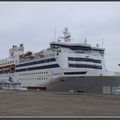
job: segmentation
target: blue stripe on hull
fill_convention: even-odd
[[[55,58],[51,58],[49,59],[39,60],[31,62],[29,62],[21,64],[16,65],[16,68],[20,67],[33,65],[38,64],[44,63],[53,62],[57,60]]]
[[[17,69],[16,72],[31,71],[34,70],[45,69],[54,68],[61,67],[57,64],[52,64],[50,65],[40,66],[27,68]]]

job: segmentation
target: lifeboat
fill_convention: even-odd
[[[0,68],[0,73],[3,72],[3,67]]]
[[[12,67],[10,68],[15,68],[15,64],[14,64],[10,66]]]
[[[10,72],[10,66],[5,66],[4,68],[4,72]]]
[[[11,66],[11,71],[15,71],[15,64],[14,64],[12,65]]]

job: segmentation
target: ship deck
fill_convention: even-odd
[[[0,90],[0,116],[119,116],[120,114],[120,95],[105,95],[89,94],[83,93],[65,92],[61,92],[41,91],[37,91],[31,90],[26,91],[8,90]]]

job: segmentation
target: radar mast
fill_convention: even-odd
[[[68,28],[65,28],[64,32],[63,30],[64,38],[64,42],[71,42],[71,36],[69,32],[68,33]]]
[[[60,38],[61,39],[63,39],[65,43],[66,42],[71,42],[71,36],[69,32],[68,33],[68,28],[65,28],[63,32],[64,36],[63,37],[59,37],[57,41],[57,42],[61,42]]]

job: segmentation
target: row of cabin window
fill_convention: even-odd
[[[72,57],[68,57],[68,60],[71,61],[79,61],[90,62],[97,63],[101,63],[101,60],[97,60],[89,58],[78,58]]]
[[[39,74],[48,74],[48,72],[37,72],[35,73],[29,73],[19,74],[20,76],[24,75],[28,75]]]
[[[55,53],[57,54],[50,54],[43,57],[46,58],[51,57],[57,55],[58,57],[59,53]]]
[[[105,53],[104,52],[104,50],[94,49],[90,48],[92,47],[82,46],[70,46],[64,45],[54,44],[49,45],[52,47],[50,48],[56,49],[60,48],[58,47],[68,48],[72,50],[79,50],[88,51],[92,51],[99,52],[101,54]]]
[[[14,71],[10,71],[12,72],[3,72],[5,73],[0,72],[0,76],[2,74],[7,74],[14,73]]]
[[[40,80],[47,80],[47,78],[23,78],[18,80],[37,80],[35,79]]]
[[[80,72],[64,72],[64,75],[74,75],[85,74],[88,72],[86,71],[82,71]]]
[[[82,68],[87,68],[98,69],[102,69],[102,66],[93,65],[83,64],[69,64],[69,67]]]
[[[7,80],[9,76],[0,76],[0,78],[4,77],[2,78],[7,78]]]
[[[15,61],[11,61],[9,62],[8,62],[0,64],[0,66],[5,65],[6,65],[10,64],[15,63]],[[17,60],[16,62],[17,63]]]
[[[5,79],[0,79],[2,81],[9,80],[7,79],[3,78]]]

